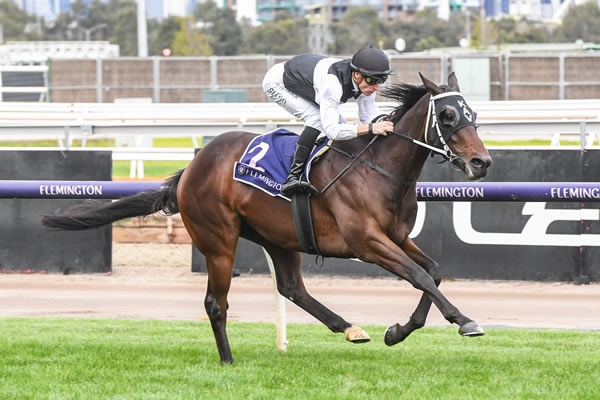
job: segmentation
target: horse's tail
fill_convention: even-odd
[[[42,215],[41,222],[45,227],[64,230],[83,230],[100,227],[125,218],[140,216],[144,216],[161,211],[167,215],[171,215],[179,212],[177,200],[177,188],[183,169],[171,177],[158,189],[129,196],[110,203],[92,200],[70,208],[61,215],[54,216]]]

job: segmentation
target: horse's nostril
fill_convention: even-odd
[[[472,166],[473,166],[477,168],[487,168],[491,165],[491,161],[492,162],[490,158],[483,159],[477,158],[472,158],[470,162]]]

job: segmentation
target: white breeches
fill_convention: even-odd
[[[321,122],[320,109],[316,104],[309,101],[286,89],[283,83],[284,63],[279,63],[270,68],[263,80],[263,90],[267,96],[295,117],[304,121],[304,125],[319,130],[323,136],[323,128]]]

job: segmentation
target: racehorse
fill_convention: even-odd
[[[328,186],[327,190],[313,197],[311,203],[316,242],[321,254],[327,257],[354,258],[376,264],[409,282],[424,293],[406,325],[394,324],[386,330],[384,342],[391,346],[405,339],[413,330],[424,326],[432,301],[449,322],[459,325],[459,333],[464,336],[484,335],[481,327],[458,310],[437,288],[441,281],[438,264],[423,253],[409,237],[417,212],[416,181],[431,151],[442,153],[446,160],[463,171],[467,179],[474,180],[485,176],[492,159],[476,132],[475,116],[460,94],[456,76],[451,73],[447,85],[438,86],[421,75],[423,86],[396,84],[386,90],[385,95],[401,103],[388,117],[394,122],[394,130],[386,136],[365,135],[352,140],[335,142],[312,168],[311,183],[320,190]],[[289,202],[232,179],[234,165],[256,134],[234,131],[219,135],[203,148],[188,166],[168,179],[161,188],[127,197],[111,203],[85,203],[67,210],[62,216],[42,216],[44,226],[60,229],[77,230],[99,227],[123,218],[145,215],[160,211],[169,214],[180,213],[194,244],[205,255],[208,273],[207,291],[204,304],[209,317],[222,363],[233,363],[226,330],[227,300],[236,246],[239,236],[263,246],[274,262],[278,292],[319,320],[332,331],[346,334],[346,340],[356,343],[366,342],[370,338],[360,327],[354,326],[310,296],[303,283],[300,267],[300,246],[295,233]],[[370,160],[362,156],[368,146]]]

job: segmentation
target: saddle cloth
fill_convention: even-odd
[[[239,161],[235,163],[234,168],[233,179],[255,187],[271,195],[291,200],[287,197],[282,195],[280,191],[290,169],[295,148],[299,135],[286,129],[281,128],[267,134],[258,136],[251,141]],[[324,143],[315,147],[309,158],[305,172],[305,176],[309,176],[311,164],[328,149]]]

